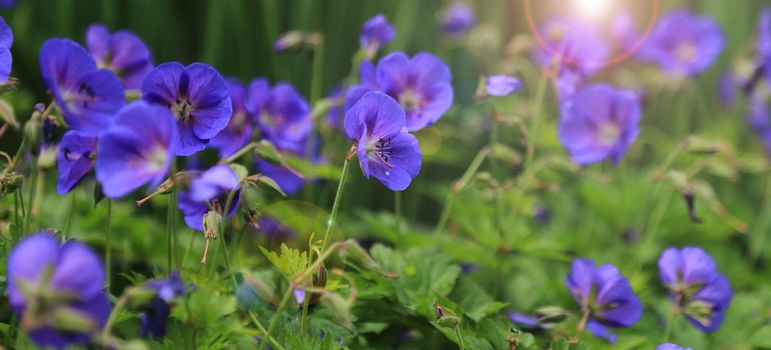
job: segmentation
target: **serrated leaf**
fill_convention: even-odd
[[[282,243],[280,250],[281,251],[280,255],[268,250],[261,246],[259,248],[268,260],[284,275],[287,280],[292,281],[296,276],[298,274],[304,271],[307,263],[307,252],[301,252],[300,250],[291,248]]]

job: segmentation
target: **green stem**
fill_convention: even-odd
[[[354,145],[346,158],[343,165],[341,177],[339,182],[332,209],[330,216],[327,222],[327,226],[324,237],[322,243],[321,249],[322,251],[326,248],[332,228],[335,222],[341,199],[347,177],[348,171],[350,164],[350,159],[351,155],[355,149]]]
[[[675,317],[677,314],[677,306],[673,304],[672,309],[669,313],[667,319],[664,334],[663,332],[662,343],[666,343],[669,341],[673,327],[674,323]]]
[[[750,260],[754,265],[762,255],[766,240],[769,228],[769,224],[771,224],[771,176],[769,176],[766,185],[766,192],[765,199],[760,212],[755,222],[758,223],[751,237],[757,237],[754,243],[750,244]]]
[[[69,195],[70,200],[69,201],[66,212],[64,220],[62,227],[62,236],[63,240],[67,240],[67,235],[69,234],[72,221],[74,214],[74,209],[76,201],[76,197],[75,192],[71,192]]]
[[[273,330],[275,326],[280,313],[286,305],[292,295],[293,289],[290,287],[284,294],[279,304],[275,314],[272,316],[268,327],[264,334],[266,337],[270,338]],[[262,342],[259,349],[264,350],[268,342]]]
[[[525,168],[528,168],[532,162],[535,151],[535,140],[538,136],[540,129],[541,115],[548,81],[547,74],[542,71],[537,87],[535,98],[533,101],[532,114],[532,121],[530,129],[528,133],[528,144],[527,155],[525,164]]]
[[[579,333],[583,332],[586,326],[590,314],[590,310],[587,308],[582,311],[582,315],[580,320],[577,326],[577,332]]]
[[[181,265],[184,266],[186,262],[193,245],[196,234],[194,233],[192,233],[186,250],[182,260]]]
[[[667,191],[663,198],[659,198],[660,186],[658,183],[654,192],[654,197],[656,200],[656,205],[645,227],[644,236],[645,240],[642,245],[641,253],[643,256],[638,259],[638,263],[636,270],[638,275],[642,270],[644,257],[650,250],[655,241],[655,238],[664,215],[673,195],[671,191]]]
[[[174,257],[174,227],[175,213],[177,209],[176,201],[177,197],[177,188],[176,183],[172,183],[172,193],[169,194],[167,206],[167,219],[166,223],[167,245],[167,270],[170,274],[173,268],[173,263],[176,259]],[[171,169],[171,177],[172,181],[176,182],[176,163],[173,159]]]
[[[108,198],[106,201],[107,211],[107,232],[105,248],[105,265],[106,287],[107,292],[109,293],[111,284],[111,249],[112,227],[112,200]]]
[[[124,294],[117,300],[115,305],[112,310],[106,323],[101,335],[103,340],[109,339],[111,332],[111,330],[117,318],[120,313],[125,307],[128,301],[125,291]]]
[[[397,232],[401,238],[402,232],[403,215],[402,206],[402,191],[394,191],[394,207],[396,224]]]
[[[466,170],[460,179],[455,182],[452,186],[445,201],[442,213],[433,234],[434,241],[438,240],[446,225],[449,219],[449,215],[451,211],[454,200],[457,195],[471,180],[478,170],[484,160],[490,153],[490,147],[485,147],[479,151]]]
[[[455,332],[458,342],[459,348],[460,350],[464,350],[465,348],[464,341],[460,331],[459,322],[455,327]]]
[[[34,191],[37,185],[38,161],[38,157],[33,154],[30,175],[30,182],[28,190],[28,208],[26,212],[27,217],[26,218],[23,234],[29,233],[32,218],[32,214],[34,206],[35,198],[35,193]]]
[[[271,343],[272,347],[276,348],[278,350],[284,350],[284,347],[273,338],[267,331],[261,323],[257,318],[252,311],[248,312],[252,321],[259,331],[263,333],[263,334],[267,339],[267,341]]]
[[[310,101],[315,102],[320,98],[323,79],[324,57],[324,51],[325,43],[321,42],[314,50],[313,56],[312,71],[311,84],[310,97]]]
[[[236,152],[224,160],[224,163],[231,163],[233,162],[248,152],[259,146],[259,142],[250,142],[250,143],[246,145]]]

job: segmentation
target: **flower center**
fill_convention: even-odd
[[[398,98],[400,104],[403,108],[407,112],[411,111],[420,107],[423,103],[421,96],[412,89],[408,87]]]
[[[262,124],[269,127],[278,127],[282,126],[285,122],[284,116],[279,114],[274,114],[266,112],[261,113],[259,118]]]
[[[154,172],[162,170],[166,164],[168,158],[168,154],[165,148],[159,145],[158,144],[151,152],[149,156],[150,164],[150,171]]]
[[[192,104],[185,98],[178,98],[171,106],[172,111],[180,120],[184,121],[188,121],[192,119],[192,114],[195,110]]]
[[[599,130],[598,139],[599,143],[603,145],[611,145],[615,143],[618,139],[620,135],[620,129],[617,125],[610,123],[605,124],[601,125]]]
[[[687,63],[691,63],[697,58],[698,54],[698,50],[696,46],[692,43],[688,42],[684,42],[679,44],[675,52],[677,58],[682,62]]]
[[[392,167],[389,161],[391,157],[393,150],[391,143],[392,138],[378,138],[377,141],[369,145],[368,149],[367,147],[368,154],[373,155],[378,159],[379,159],[389,167]]]

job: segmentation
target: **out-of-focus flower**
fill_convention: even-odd
[[[69,130],[63,137],[58,147],[57,160],[57,165],[59,174],[57,182],[57,192],[61,195],[68,193],[79,184],[94,167],[94,159],[96,155],[97,143],[97,138],[86,136],[75,130]]]
[[[663,343],[665,344],[661,344],[656,347],[656,350],[693,350],[692,348],[688,348],[682,347],[678,345],[670,343]]]
[[[663,69],[668,72],[685,76],[694,76],[708,69],[721,53],[725,45],[724,35],[718,24],[708,17],[696,15],[686,10],[673,10],[666,14],[660,19],[643,48],[637,53],[640,59],[658,64]]]
[[[485,83],[485,90],[487,95],[494,96],[505,96],[513,93],[519,90],[523,87],[523,83],[519,79],[515,77],[504,75],[494,75],[486,78]]]
[[[379,14],[365,21],[359,40],[360,44],[363,49],[371,54],[373,54],[381,48],[389,44],[394,39],[395,31],[387,19],[383,14]]]
[[[611,342],[615,341],[615,335],[611,333],[608,327],[629,327],[638,321],[642,314],[642,305],[626,279],[615,266],[608,264],[597,267],[593,261],[588,259],[575,259],[572,264],[571,272],[566,275],[565,281],[567,287],[584,312],[589,312],[589,318],[586,327],[596,336],[602,337]]]
[[[453,2],[445,11],[442,17],[441,22],[442,31],[447,35],[453,38],[458,38],[469,32],[476,25],[476,19],[473,8],[464,2]]]
[[[118,198],[146,184],[152,187],[157,186],[166,176],[174,157],[178,134],[175,120],[166,108],[149,104],[143,101],[135,101],[120,110],[115,118],[114,122],[107,132],[99,138],[97,149],[96,166],[96,179],[101,183],[104,194],[111,198]]]
[[[88,29],[86,35],[87,47],[96,61],[98,67],[108,69],[114,72],[121,80],[126,89],[138,90],[147,74],[153,69],[153,62],[150,50],[140,38],[128,31],[118,31],[111,34],[105,26],[98,24],[93,24]]]
[[[114,115],[125,103],[124,91],[120,81],[112,72],[102,69],[97,69],[96,64],[86,50],[72,40],[55,38],[48,40],[42,45],[39,56],[42,77],[47,88],[53,95],[59,108],[63,112],[64,119],[71,128],[89,136],[98,136],[106,130],[112,121]]]
[[[368,92],[346,113],[345,124],[346,135],[357,144],[357,155],[362,170],[367,177],[373,176],[390,189],[394,191],[405,190],[420,171],[422,157],[420,148],[416,138],[405,129],[405,113],[395,100],[385,94],[377,92]]]
[[[559,126],[558,135],[561,142],[568,150],[574,162],[581,164],[588,164],[609,159],[616,163],[620,161],[629,145],[635,140],[639,133],[639,123],[641,115],[641,109],[639,99],[633,92],[625,90],[618,90],[606,85],[594,85],[577,92],[568,102],[563,104]]]
[[[105,324],[110,313],[110,304],[104,291],[105,275],[99,258],[85,245],[72,241],[62,245],[52,235],[40,232],[26,237],[13,248],[7,260],[8,299],[12,309],[21,319],[21,325],[34,343],[41,347],[65,348],[71,345],[88,343],[92,334],[99,331]],[[62,328],[64,324],[69,328]]]
[[[172,271],[166,279],[153,280],[146,283],[143,287],[155,292],[155,297],[144,306],[140,317],[141,327],[140,331],[142,337],[151,337],[155,339],[162,338],[166,333],[168,317],[171,311],[171,307],[177,299],[185,294],[186,290],[184,283],[178,271]]]
[[[210,140],[210,145],[219,149],[220,156],[228,156],[236,152],[248,143],[252,135],[253,128],[252,123],[253,121],[246,109],[246,92],[242,85],[237,81],[229,78],[226,82],[232,104],[232,114],[228,126]]]
[[[323,36],[318,33],[311,33],[299,31],[291,31],[281,35],[274,43],[273,47],[275,52],[280,54],[292,51],[309,50],[316,48],[319,45],[323,43]]]
[[[203,231],[203,216],[210,210],[209,205],[220,210],[226,210],[228,196],[231,191],[239,187],[239,179],[233,170],[228,165],[217,165],[204,172],[190,172],[192,177],[188,189],[179,193],[179,209],[183,212],[185,221],[188,227],[196,230]],[[237,190],[228,209],[227,218],[231,217],[236,212],[240,199],[240,191]]]
[[[18,2],[18,0],[0,0],[0,8],[9,9],[10,9],[16,6]]]
[[[0,83],[6,82],[9,78],[12,66],[12,55],[10,49],[13,43],[13,32],[2,17],[0,17]],[[4,7],[2,3],[0,1],[0,7]]]
[[[542,328],[542,324],[535,318],[522,313],[515,312],[511,312],[508,314],[508,318],[511,322],[521,326],[528,329],[535,329]]]
[[[427,53],[418,53],[410,59],[405,53],[397,52],[388,55],[379,61],[376,68],[368,61],[363,61],[360,67],[360,83],[349,88],[346,97],[346,111],[350,110],[367,91],[377,91],[385,93],[397,101],[402,107],[406,114],[406,126],[409,131],[416,131],[433,124],[453,105],[453,90],[451,84],[451,73],[447,65],[434,55]]]
[[[764,69],[769,84],[771,85],[771,7],[766,6],[762,11],[758,21],[757,30],[758,31],[757,35],[756,48],[758,59],[757,65],[760,69]]]
[[[164,106],[170,110],[177,120],[179,136],[175,149],[177,155],[188,156],[204,149],[211,139],[227,126],[232,114],[232,104],[227,85],[218,71],[208,65],[200,63],[194,63],[186,67],[176,62],[162,63],[151,71],[141,85],[142,99],[148,102]]]
[[[281,150],[298,148],[304,143],[312,128],[312,119],[310,107],[307,102],[295,89],[290,83],[279,83],[270,88],[266,79],[257,79],[249,84],[246,106],[247,110],[255,116],[263,136]]]
[[[635,22],[634,17],[628,12],[623,12],[613,19],[611,30],[612,32],[612,36],[616,46],[621,48],[624,50],[633,50],[640,40],[640,34]]]
[[[574,18],[554,18],[544,22],[539,29],[540,36],[543,40],[545,47],[539,46],[535,47],[532,54],[536,62],[543,66],[547,66],[558,62],[560,70],[567,69],[584,77],[590,76],[599,70],[605,62],[609,54],[609,50],[598,29],[595,25]]]
[[[724,72],[719,81],[718,91],[719,93],[720,101],[723,107],[730,108],[734,104],[736,96],[736,92],[737,88],[736,80],[733,75],[729,72]]]
[[[342,86],[337,86],[329,94],[328,98],[331,102],[331,105],[328,111],[327,116],[327,124],[336,129],[341,129],[343,124],[345,108],[344,107],[346,91]]]
[[[713,332],[721,326],[726,311],[732,299],[732,289],[726,277],[719,272],[713,259],[703,249],[696,247],[686,247],[682,249],[668,248],[663,252],[658,262],[659,272],[662,283],[670,290],[670,296],[678,309],[684,313],[689,321],[697,328],[704,332]]]

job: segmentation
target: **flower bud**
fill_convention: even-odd
[[[209,210],[203,217],[203,224],[204,234],[207,240],[217,239],[217,238],[221,232],[221,227],[222,215],[218,212],[213,210]]]
[[[0,199],[11,193],[21,188],[23,183],[23,176],[11,172],[3,175],[0,179]]]
[[[28,149],[32,152],[33,156],[36,156],[39,151],[40,147],[42,143],[42,128],[40,123],[37,119],[33,117],[24,124],[23,133]]]
[[[255,182],[251,181],[246,181],[241,185],[240,202],[241,207],[246,209],[250,213],[255,212],[262,202],[261,194],[260,190]]]
[[[436,321],[438,325],[445,327],[454,328],[460,323],[460,319],[452,310],[448,309],[441,305],[437,303],[434,304],[436,315]]]

